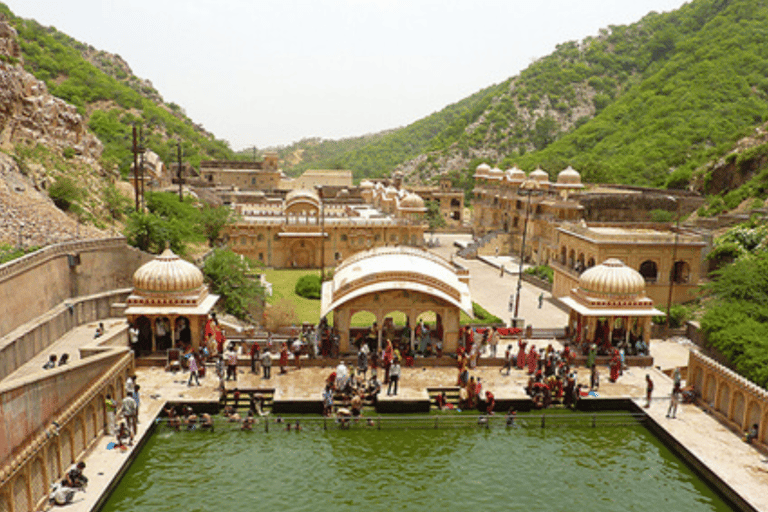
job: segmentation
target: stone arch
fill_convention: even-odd
[[[703,379],[703,373],[702,368],[697,366],[693,372],[693,377],[692,381],[694,388],[700,392],[702,391]]]
[[[581,251],[578,255],[577,262],[578,264],[581,269],[585,268],[585,254],[582,252]]]
[[[74,453],[73,455],[72,436],[70,430],[67,428],[61,431],[59,436],[60,440],[61,450],[61,464],[62,468],[68,466],[74,462],[75,458]]]
[[[374,321],[380,327],[378,320],[374,312],[366,309],[360,309],[351,312],[349,324],[349,334],[350,346],[357,345],[366,341],[372,352],[378,349],[378,339],[370,337],[369,332]]]
[[[724,382],[720,382],[720,387],[716,401],[715,406],[716,410],[717,410],[724,415],[727,416],[729,410],[731,397],[730,394],[730,388],[728,384]]]
[[[672,268],[670,278],[674,283],[680,284],[689,282],[690,278],[690,265],[686,261],[680,260],[675,262]]]
[[[596,262],[595,263],[595,258],[592,256],[590,256],[587,263],[587,268],[590,268],[595,266]]]
[[[138,344],[136,349],[139,356],[143,353],[151,353],[153,349],[152,342],[152,322],[147,316],[141,315],[135,321],[135,325],[139,332]]]
[[[124,381],[122,377],[118,377],[116,380],[114,393],[113,397],[114,397],[116,401],[121,402],[124,397]]]
[[[656,262],[652,260],[647,260],[642,262],[639,268],[639,272],[647,282],[655,282],[658,277],[658,266]]]
[[[0,512],[9,512],[11,509],[11,503],[7,495],[5,494],[0,493]]]
[[[59,452],[56,443],[50,443],[47,449],[46,457],[48,476],[49,474],[49,480],[53,481],[55,479],[62,473],[60,465],[59,456]]]
[[[567,262],[567,248],[563,245],[560,250],[560,261],[564,266]]]
[[[739,391],[734,391],[732,401],[732,406],[731,413],[728,419],[732,420],[735,423],[740,426],[744,426],[742,424],[744,418],[745,406],[746,406],[744,394]]]
[[[74,457],[77,458],[85,451],[85,425],[82,416],[78,415],[75,419],[73,425],[73,429],[72,446]]]
[[[15,511],[27,511],[32,510],[31,496],[29,494],[27,484],[26,475],[20,474],[13,480],[13,503]]]
[[[48,485],[51,480],[50,476],[46,474],[46,469],[42,457],[38,457],[32,462],[30,476],[30,487],[32,496],[35,497],[35,501],[41,497],[46,495],[48,490]]]
[[[430,344],[434,354],[435,344],[438,341],[442,341],[443,333],[443,322],[442,315],[435,309],[421,309],[417,314],[414,321],[414,327],[419,324],[419,320],[424,319],[424,324],[429,330],[426,340],[422,337],[415,337],[416,349],[423,352],[426,348],[426,344]]]
[[[763,412],[760,403],[755,400],[750,400],[747,406],[745,418],[743,427],[745,431],[754,424],[758,424],[758,428],[760,427],[760,423],[761,417]]]
[[[568,266],[572,268],[574,268],[576,261],[576,254],[574,249],[569,250],[568,261]]]
[[[88,445],[92,440],[96,438],[97,434],[99,431],[97,424],[97,420],[96,411],[93,405],[89,405],[86,410],[86,445]]]
[[[707,374],[705,381],[704,388],[702,391],[702,397],[704,398],[705,402],[713,406],[714,406],[716,395],[715,397],[717,385],[716,381],[715,376],[711,374]]]

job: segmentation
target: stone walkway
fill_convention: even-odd
[[[656,385],[656,392],[648,413],[668,432],[734,488],[758,510],[768,511],[768,460],[757,451],[696,406],[681,405],[676,419],[667,419],[665,415],[672,381],[661,371],[687,365],[688,347],[670,341],[656,341],[651,345],[657,368],[631,368],[614,384],[607,381],[608,368],[601,368],[601,385],[596,400],[614,397],[630,397],[644,405],[645,374],[650,374]],[[186,387],[187,373],[172,374],[160,368],[138,368],[136,374],[142,391],[139,436],[145,435],[166,400],[213,401],[218,399],[218,381],[210,376],[201,380],[201,386]],[[85,458],[87,464],[86,475],[90,478],[88,492],[76,494],[77,501],[66,509],[72,512],[86,512],[92,510],[99,498],[128,462],[130,451],[111,450],[106,447],[115,439],[104,436]],[[319,398],[325,379],[337,362],[328,360],[328,367],[291,369],[283,376],[274,365],[272,379],[264,380],[248,371],[246,366],[239,367],[237,384],[229,382],[226,387],[274,387],[281,395],[299,398]],[[404,397],[422,395],[426,387],[455,385],[457,373],[454,367],[403,368],[400,393]],[[514,370],[510,376],[501,375],[498,367],[482,366],[470,373],[482,379],[484,386],[500,398],[523,398],[527,374]],[[83,346],[93,344],[93,326],[88,325],[73,331],[62,341],[76,346],[78,339]],[[579,382],[589,380],[586,368],[578,368]]]

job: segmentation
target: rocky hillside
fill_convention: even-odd
[[[77,220],[58,209],[47,195],[46,190],[57,177],[64,173],[77,177],[82,184],[98,185],[98,163],[102,150],[102,144],[88,129],[84,119],[73,106],[50,94],[45,84],[24,70],[16,30],[6,22],[0,19],[0,150],[0,242],[30,246],[80,236],[99,236],[103,231],[91,227],[79,226]]]

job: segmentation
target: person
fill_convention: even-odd
[[[681,387],[681,374],[680,367],[676,367],[673,373],[673,388],[675,388],[679,390]]]
[[[494,413],[495,401],[495,397],[491,391],[485,391],[486,415],[493,415]]]
[[[512,346],[511,344],[507,346],[505,353],[505,360],[503,368],[500,371],[500,373],[506,370],[506,375],[509,376],[511,371],[512,363]]]
[[[447,399],[445,391],[444,391],[437,395],[436,400],[436,404],[439,410],[445,410],[447,406]]]
[[[323,414],[325,416],[331,416],[333,409],[333,401],[334,399],[332,386],[327,383],[323,392],[323,407],[324,405]]]
[[[746,432],[745,433],[744,437],[744,441],[751,444],[753,440],[757,438],[758,437],[759,427],[757,423],[754,423],[750,429]]]
[[[358,417],[362,415],[363,401],[363,396],[362,391],[358,393],[355,393],[351,400],[350,405],[353,418],[354,417]]]
[[[650,408],[651,398],[654,386],[653,382],[649,374],[646,374],[645,381],[646,379],[646,403],[645,408]]]
[[[69,359],[69,355],[68,353],[64,353],[59,359],[59,363],[58,366],[63,366],[67,364]]]
[[[181,421],[177,412],[176,407],[172,406],[163,409],[168,419],[168,426],[176,430],[180,429]]]
[[[256,368],[258,362],[260,358],[260,348],[258,342],[254,341],[251,345],[249,352],[251,369],[250,372],[254,374],[258,374],[258,370]]]
[[[394,383],[394,395],[397,395],[399,381],[400,377],[401,369],[399,359],[395,358],[389,370],[389,374],[388,397],[391,393]]]
[[[670,398],[670,404],[667,413],[665,417],[675,419],[681,390],[678,385],[673,385],[673,387]]]
[[[521,335],[518,339],[517,368],[522,370],[525,366],[526,354],[526,350],[527,342],[523,341],[523,340]]]
[[[263,379],[271,379],[271,372],[272,360],[270,351],[266,348],[261,355],[261,364],[263,371]]]
[[[125,422],[121,421],[119,425],[118,429],[116,433],[117,446],[122,447],[126,445],[125,441],[127,441],[128,446],[132,446],[133,442],[133,435],[127,427]]]
[[[134,390],[136,379],[136,375],[134,374],[130,374],[126,380],[125,385],[125,394],[129,396],[133,396]]]
[[[246,417],[242,420],[241,429],[247,431],[251,431],[254,423],[255,422],[255,418],[252,410],[249,410]]]
[[[193,378],[199,387],[200,386],[199,377],[199,370],[197,358],[195,352],[191,352],[188,358],[188,366],[190,373],[187,385],[188,387],[192,385]]]
[[[52,485],[49,497],[49,504],[63,506],[72,503],[76,492],[85,489],[74,489],[65,485],[61,482],[56,482]]]
[[[527,357],[528,373],[530,375],[535,373],[537,365],[538,360],[538,356],[537,351],[535,345],[531,344],[530,350]]]
[[[104,333],[104,326],[102,322],[100,322],[94,334],[94,339],[101,337]]]
[[[591,368],[590,381],[590,391],[599,391],[599,374],[595,364],[593,364]]]
[[[366,344],[361,344],[358,353],[357,365],[358,367],[358,374],[364,379],[366,378],[368,367],[368,348]]]
[[[279,358],[280,374],[284,374],[287,373],[288,357],[288,349],[287,345],[284,341],[281,345],[280,355]]]
[[[497,348],[499,341],[499,336],[498,329],[493,325],[489,341],[490,347],[490,357],[496,358],[497,352]]]
[[[139,331],[135,324],[130,324],[128,331],[130,346],[134,353],[134,356],[138,356]]]
[[[506,416],[506,426],[515,426],[516,412],[513,407],[510,407]]]
[[[610,361],[610,382],[615,383],[618,379],[620,374],[621,368],[621,362],[619,352],[618,350],[614,349],[612,357]]]
[[[51,369],[56,367],[57,360],[57,356],[55,354],[51,354],[48,361],[44,364],[42,368],[45,370]]]
[[[301,357],[302,343],[300,338],[296,338],[293,343],[291,347],[294,357],[295,361],[295,365],[297,369],[301,369]]]
[[[500,267],[500,277],[504,277],[505,268],[503,264],[501,264]]]
[[[135,400],[132,395],[128,395],[123,399],[122,404],[121,413],[128,427],[135,436],[137,429],[137,408]]]
[[[224,354],[226,361],[227,365],[226,374],[226,380],[229,382],[230,378],[236,382],[237,380],[237,352],[235,348],[234,344],[228,344],[227,350]]]
[[[136,384],[134,388],[134,392],[132,396],[136,404],[136,421],[137,425],[139,423],[138,418],[139,413],[140,409],[140,393],[139,395],[140,389],[140,385]]]
[[[199,427],[202,429],[208,429],[212,431],[214,428],[214,424],[211,415],[207,413],[203,412],[200,416],[199,421]]]
[[[107,421],[105,426],[107,435],[115,435],[116,431],[115,428],[115,417],[117,409],[117,402],[113,399],[111,394],[107,394],[105,400],[105,407],[107,415]]]
[[[587,357],[587,367],[590,368],[595,364],[597,352],[597,347],[594,343],[590,345],[589,350]]]
[[[420,344],[419,351],[423,354],[426,350],[426,346],[429,341],[430,335],[430,331],[428,325],[421,319],[417,328],[417,333],[420,337]]]
[[[544,292],[541,292],[538,298],[538,309],[541,309],[543,306],[544,296]]]
[[[80,461],[68,471],[62,483],[64,485],[71,488],[83,488],[87,486],[88,478],[82,473],[86,466],[85,462]]]

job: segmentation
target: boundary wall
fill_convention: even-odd
[[[132,276],[136,269],[154,257],[127,245],[124,237],[113,238],[68,242],[51,245],[0,266],[0,302],[3,306],[3,320],[0,324],[0,339],[27,322],[33,321],[57,306],[72,298],[93,295],[117,289],[132,287]]]
[[[688,381],[700,395],[700,404],[728,427],[740,433],[747,431],[751,425],[758,423],[758,448],[765,452],[768,444],[768,391],[760,387],[719,363],[695,350],[691,350],[687,369]]]
[[[105,396],[110,393],[119,404],[123,397],[125,380],[133,367],[133,356],[128,348],[105,348],[91,347],[90,356],[66,366],[50,370],[41,375],[11,380],[0,385],[0,469],[0,512],[24,512],[39,509],[47,499],[51,483],[62,478],[71,465],[82,458],[101,436],[106,424]]]

